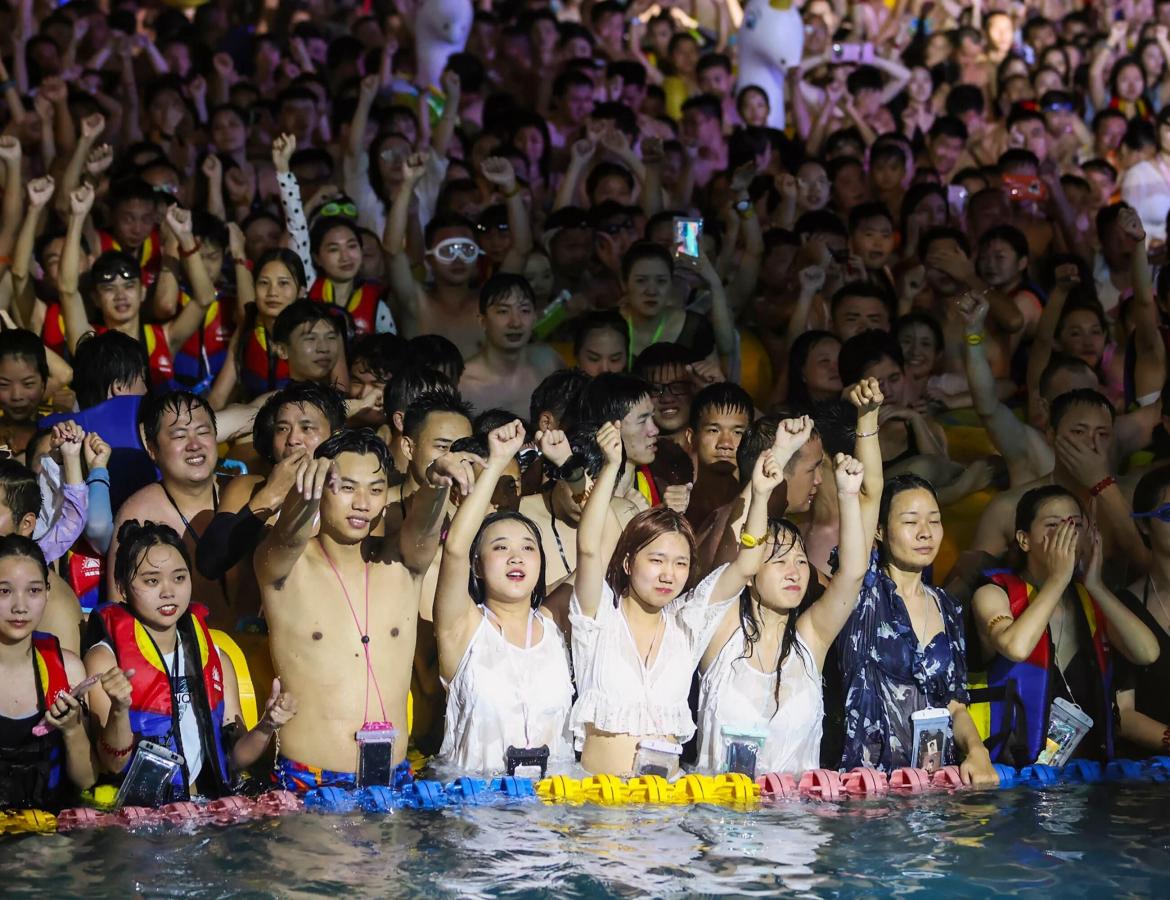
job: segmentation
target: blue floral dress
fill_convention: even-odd
[[[944,628],[924,646],[920,645],[896,586],[878,562],[875,551],[861,590],[859,601],[837,641],[845,698],[845,739],[841,765],[847,770],[863,764],[887,771],[911,764],[909,756],[913,732],[910,715],[921,709],[946,706],[954,700],[967,704],[967,670],[961,605],[943,590],[925,585],[940,610]]]

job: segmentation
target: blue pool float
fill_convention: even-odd
[[[1061,771],[1055,767],[1041,764],[1036,764],[1019,769],[1017,783],[1035,787],[1044,787],[1057,784],[1061,781]]]
[[[488,784],[485,779],[463,776],[449,783],[445,789],[445,794],[448,800],[455,803],[472,804],[480,804],[492,799],[487,792]]]
[[[1105,779],[1110,780],[1146,780],[1146,773],[1141,763],[1135,760],[1121,759],[1116,759],[1108,762],[1105,768]]]
[[[536,799],[533,780],[527,778],[520,778],[512,776],[501,776],[491,780],[487,789],[490,793],[504,796],[510,799]]]
[[[338,787],[320,787],[307,792],[304,797],[305,809],[329,813],[341,813],[350,812],[357,808],[357,796],[352,792]]]
[[[416,781],[403,788],[400,795],[402,806],[414,809],[438,809],[448,805],[448,799],[444,791],[443,785],[437,781]]]
[[[1092,760],[1078,759],[1067,763],[1061,770],[1061,780],[1070,783],[1083,783],[1088,784],[1103,781],[1103,771],[1100,763]]]
[[[1002,788],[1008,788],[1015,787],[1018,783],[1018,775],[1017,771],[1014,767],[1004,764],[996,764],[993,766],[999,779],[999,786]]]
[[[400,805],[400,795],[387,786],[371,786],[358,792],[356,796],[358,806],[366,813],[389,813]]]

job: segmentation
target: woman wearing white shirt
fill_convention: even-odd
[[[628,524],[611,555],[603,550],[603,536],[615,484],[623,462],[620,423],[606,423],[596,437],[606,461],[587,501],[578,530],[578,566],[570,609],[573,659],[579,692],[570,723],[583,767],[592,773],[633,774],[641,743],[684,743],[696,732],[687,700],[692,676],[714,629],[762,562],[768,498],[782,479],[782,468],[769,450],[760,456],[753,474],[749,511],[737,559],[699,580],[694,534],[684,517],[663,505],[637,514]],[[807,417],[798,421],[806,439],[813,425]],[[667,775],[677,772],[677,759],[667,767]]]

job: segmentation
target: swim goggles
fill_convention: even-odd
[[[1147,512],[1135,512],[1131,513],[1131,518],[1155,518],[1163,522],[1170,522],[1170,502]]]
[[[441,241],[433,248],[427,251],[425,255],[434,257],[441,263],[453,263],[457,260],[470,264],[476,261],[484,252],[474,241],[466,238],[448,238]]]
[[[315,217],[319,218],[341,216],[351,218],[356,218],[358,214],[357,206],[353,202],[347,201],[332,201],[322,206],[317,212]]]
[[[120,278],[126,281],[140,281],[140,270],[129,263],[115,263],[111,265],[104,265],[100,267],[93,274],[94,283],[98,285],[106,285],[111,284]]]

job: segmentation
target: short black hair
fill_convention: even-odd
[[[664,263],[672,274],[674,266],[670,252],[659,244],[645,240],[640,240],[633,243],[623,255],[621,262],[621,273],[623,282],[628,279],[635,264],[643,260],[656,260]]]
[[[860,281],[845,283],[830,299],[830,319],[834,316],[838,308],[845,299],[852,297],[860,297],[878,300],[884,304],[887,309],[891,323],[895,315],[896,302],[889,292],[875,283]],[[846,384],[850,383],[842,381]]]
[[[558,421],[561,430],[565,429],[567,415],[570,410],[575,409],[581,392],[592,378],[578,369],[560,369],[545,377],[531,393],[529,414],[533,428],[538,425],[541,413],[550,412]]]
[[[47,383],[49,375],[45,346],[40,337],[31,331],[20,328],[0,330],[0,359],[11,357],[26,361],[36,370],[42,379]]]
[[[410,339],[408,345],[411,360],[447,374],[453,384],[457,384],[464,370],[465,362],[457,346],[450,339],[438,334],[422,334]]]
[[[1049,361],[1042,372],[1038,384],[1038,390],[1042,397],[1046,395],[1053,379],[1062,372],[1069,371],[1075,371],[1096,376],[1092,367],[1081,358],[1061,352],[1054,352],[1050,357]]]
[[[756,407],[749,393],[742,387],[732,382],[724,381],[709,385],[701,389],[692,399],[689,424],[692,430],[698,431],[704,414],[711,410],[724,410],[746,415],[750,424]]]
[[[968,129],[960,119],[952,115],[944,115],[936,118],[929,131],[929,138],[933,140],[942,137],[956,138],[965,142],[969,139]]]
[[[956,119],[969,112],[974,112],[982,115],[985,109],[985,99],[982,91],[978,86],[967,84],[957,84],[949,91],[946,101],[946,111],[947,115]]]
[[[177,418],[184,415],[192,416],[196,410],[202,409],[207,413],[213,432],[217,426],[215,412],[206,398],[186,390],[177,390],[158,394],[149,395],[143,398],[138,410],[138,425],[142,432],[144,444],[157,446],[157,437],[162,428],[164,414],[171,413]]]
[[[420,394],[404,410],[403,433],[413,440],[418,437],[428,417],[433,413],[449,413],[464,416],[470,425],[472,421],[470,405],[453,391],[439,390]]]
[[[723,122],[722,100],[714,94],[699,94],[688,99],[683,103],[681,109],[683,113],[693,110],[698,111],[707,117]]]
[[[287,344],[299,327],[308,323],[311,327],[322,321],[329,323],[343,338],[345,334],[344,323],[328,305],[307,299],[301,299],[295,301],[279,313],[273,327],[273,339],[276,343]]]
[[[660,341],[645,348],[633,361],[631,368],[633,374],[649,381],[649,373],[654,370],[669,367],[684,367],[698,362],[699,358],[693,349],[684,345],[672,342]]]
[[[709,52],[700,57],[696,67],[696,73],[700,74],[708,69],[717,68],[721,68],[729,74],[732,74],[732,63],[730,58],[726,54],[718,52]]]
[[[1026,236],[1016,227],[1010,224],[1002,224],[991,228],[980,237],[978,247],[980,251],[985,250],[991,242],[998,241],[1008,244],[1016,255],[1022,259],[1027,259],[1029,255],[1029,249]]]
[[[970,243],[965,233],[959,229],[949,226],[937,226],[927,230],[920,238],[918,250],[919,259],[924,262],[933,243],[944,240],[953,240],[966,256],[970,256]]]
[[[476,232],[475,225],[472,221],[461,214],[449,211],[441,210],[426,224],[424,231],[424,243],[427,248],[433,247],[435,241],[435,237],[440,230],[447,228],[460,228],[465,229],[473,236]],[[475,189],[474,182],[471,182],[471,188]]]
[[[575,323],[573,344],[575,356],[579,356],[586,337],[594,331],[610,330],[618,334],[624,342],[628,337],[628,324],[616,310],[595,310],[582,315]]]
[[[356,429],[346,428],[338,432],[319,444],[314,454],[317,459],[335,459],[340,455],[347,452],[363,455],[375,455],[383,472],[388,475],[394,470],[393,458],[387,445],[372,428],[360,428]]]
[[[386,384],[383,394],[383,410],[389,422],[394,412],[404,412],[417,397],[433,391],[445,391],[452,394],[456,393],[456,387],[447,376],[439,370],[418,364],[411,364],[396,373]]]
[[[121,180],[112,185],[109,192],[111,213],[126,202],[141,201],[153,204],[157,203],[158,196],[153,186],[140,177],[129,177]]]
[[[374,376],[376,380],[385,383],[397,372],[407,364],[408,344],[406,339],[395,333],[383,332],[356,336],[350,345],[348,356],[351,367],[360,360]]]
[[[293,381],[270,395],[256,415],[253,426],[253,446],[260,455],[271,464],[277,463],[273,449],[275,429],[275,420],[281,408],[287,405],[295,405],[301,408],[311,406],[319,410],[326,418],[331,434],[343,428],[346,420],[345,400],[335,388],[314,383]]]
[[[853,336],[843,343],[838,360],[838,368],[843,385],[854,385],[862,379],[867,368],[885,357],[893,360],[900,368],[904,368],[904,357],[899,343],[895,337],[888,332],[876,329],[869,329]]]
[[[945,347],[945,342],[943,330],[936,317],[925,311],[919,309],[913,310],[898,317],[893,324],[892,331],[894,336],[897,340],[904,329],[917,325],[921,325],[929,329],[936,343],[937,351],[940,355]]]
[[[146,387],[150,386],[149,359],[142,343],[134,338],[119,331],[108,331],[101,334],[85,338],[78,343],[73,359],[73,384],[79,408],[86,409],[96,406],[108,399],[112,390],[119,387],[126,388],[139,381]]]
[[[880,218],[888,222],[892,229],[896,227],[893,217],[884,203],[877,201],[860,203],[851,209],[849,214],[848,227],[850,233],[855,232],[863,222]]]
[[[1112,404],[1099,391],[1089,388],[1079,388],[1064,393],[1054,398],[1050,405],[1049,424],[1052,429],[1056,429],[1062,420],[1075,406],[1088,406],[1097,407],[1108,411],[1111,423],[1116,417],[1116,412]]]
[[[526,278],[518,274],[503,272],[499,272],[488,278],[481,287],[479,294],[479,311],[482,316],[493,303],[504,299],[513,294],[518,294],[535,306],[536,300],[534,292],[530,284]]]
[[[31,470],[14,459],[0,459],[0,487],[3,491],[3,498],[10,511],[12,524],[15,529],[23,518],[30,513],[39,515],[42,504],[42,499],[36,474]]]
[[[509,410],[498,408],[492,408],[479,413],[474,418],[472,422],[473,433],[485,438],[491,432],[498,428],[508,425],[519,418],[516,414]],[[530,425],[521,420],[527,435],[531,434],[532,429]]]
[[[580,420],[602,423],[621,420],[642,400],[652,396],[652,386],[642,379],[626,373],[606,373],[596,376],[581,391],[578,406]]]

